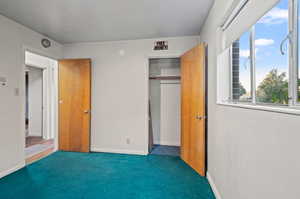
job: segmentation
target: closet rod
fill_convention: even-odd
[[[151,77],[150,75],[149,79],[152,80],[179,80],[182,78],[179,76],[153,76]]]

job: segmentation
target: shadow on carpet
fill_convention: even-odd
[[[161,155],[176,156],[180,156],[180,147],[176,146],[157,145],[153,145],[153,148],[150,154],[153,155]]]
[[[195,172],[178,157],[152,155],[144,156],[114,154],[100,153],[89,153],[57,152],[49,156],[18,171],[10,175],[0,179],[0,199],[215,199],[206,178],[200,176]]]

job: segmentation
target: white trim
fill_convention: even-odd
[[[158,145],[173,146],[178,146],[179,148],[180,144],[179,142],[166,141],[160,140],[161,141],[157,140],[153,142],[155,143],[154,144]]]
[[[148,152],[144,151],[133,150],[121,149],[115,149],[105,148],[91,147],[91,152],[95,152],[110,153],[126,154],[141,155],[148,155]]]
[[[232,100],[233,98],[233,84],[232,86],[233,80],[233,76],[232,72],[233,68],[233,61],[232,52],[233,54],[232,44],[229,48],[229,70],[230,68],[229,75],[229,96],[226,98],[217,98],[220,100],[227,100],[225,99]],[[218,73],[219,76],[220,76],[223,75]],[[218,96],[219,91],[220,92],[219,90],[216,96]],[[219,78],[220,78],[220,77],[216,77]],[[220,82],[223,83],[225,82]]]
[[[31,53],[32,53],[42,56],[52,59],[57,60],[61,58],[59,57],[54,55],[50,52],[49,52],[46,50],[40,49],[27,45],[22,45],[23,51],[27,51]],[[24,64],[25,62],[25,53],[24,55]],[[35,67],[39,67],[41,66],[37,66]]]
[[[54,146],[54,150],[56,151],[58,150],[59,136],[58,124],[59,122],[59,104],[58,99],[59,95],[58,93],[59,89],[58,74],[58,61],[57,61],[55,66],[52,67],[52,71],[54,75],[54,84],[52,84],[53,93],[55,93],[55,94],[52,99],[53,101],[52,114],[53,122],[52,120],[53,131],[55,139]]]
[[[172,52],[167,52],[162,54],[161,52],[155,52],[147,55],[146,58],[148,62],[148,67],[150,67],[149,62],[150,59],[154,59],[159,58],[163,59],[166,58],[179,58],[181,57],[183,53],[178,52],[174,52],[174,51]],[[148,76],[147,78],[149,78]]]
[[[31,67],[44,70],[44,69],[48,69],[46,68],[48,67],[40,66],[30,63],[25,63],[25,65]],[[29,52],[29,51],[28,50],[28,52]]]
[[[207,177],[207,179],[215,196],[216,199],[222,199],[221,195],[216,186],[216,185],[213,180],[210,174],[209,173],[208,171],[206,175]]]
[[[249,39],[250,45],[250,62],[251,66],[250,70],[251,86],[251,97],[252,103],[256,103],[256,56],[255,35],[256,33],[255,26],[256,25],[252,26],[250,33],[250,41]]]
[[[49,126],[47,119],[49,119],[48,116],[49,110],[51,111],[48,103],[49,91],[48,89],[50,85],[48,84],[50,83],[48,77],[49,69],[45,68],[47,69],[43,69],[42,74],[43,77],[42,78],[42,115],[42,135],[43,139],[48,139],[50,138],[48,128],[48,124]]]
[[[299,17],[298,11],[298,7],[299,1],[297,0],[290,0],[289,3],[289,32],[291,35],[289,49],[289,77],[290,75],[289,82],[289,95],[292,99],[289,100],[289,104],[292,105],[299,105],[298,98],[298,70],[299,70],[298,66],[299,60],[298,62],[299,57],[298,54],[299,46],[298,29],[298,15]]]
[[[24,161],[20,163],[15,166],[14,167],[4,171],[0,172],[0,179],[18,170],[24,167],[25,167],[25,161]]]
[[[232,46],[228,48],[227,48],[220,53],[217,58],[217,79],[216,77],[217,85],[216,93],[217,99],[217,103],[218,101],[222,102],[222,100],[231,100],[232,96],[232,73],[229,71],[232,71]]]
[[[146,56],[145,59],[145,67],[146,65],[145,72],[146,70],[145,77],[145,81],[146,85],[145,90],[145,106],[146,110],[145,121],[146,132],[145,139],[145,144],[144,142],[145,149],[143,149],[149,153],[149,129],[150,131],[149,124],[150,119],[149,115],[150,111],[149,107],[150,91],[150,83],[149,79],[150,69],[149,56]]]
[[[246,104],[236,103],[238,104],[230,103],[220,103],[219,101],[218,105],[228,106],[238,108],[250,109],[255,110],[280,113],[294,115],[300,115],[300,109],[297,107],[284,107],[266,106],[260,105]]]
[[[232,23],[238,16],[249,1],[250,0],[241,0],[237,6],[232,10],[231,11],[229,15],[225,17],[225,19],[221,25],[222,30],[225,31]]]

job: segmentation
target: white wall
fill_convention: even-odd
[[[43,36],[0,15],[0,25],[1,29],[0,34],[0,76],[6,77],[8,81],[7,86],[0,86],[0,111],[1,109],[0,121],[0,177],[6,174],[12,170],[24,164],[25,126],[25,96],[24,98],[25,90],[24,59],[24,48],[29,48],[42,54],[57,58],[61,57],[62,49],[61,45],[53,41],[51,48],[47,49],[42,48],[40,42]]]
[[[300,137],[299,129],[300,117],[286,114],[244,109],[240,108],[228,107],[216,104],[216,77],[217,55],[220,51],[221,41],[216,27],[219,25],[228,5],[232,1],[224,0],[216,0],[207,20],[201,32],[201,40],[208,43],[208,140],[208,171],[221,195],[223,199],[261,199],[270,198],[274,199],[291,198],[298,198],[300,194],[299,184],[300,174],[299,170],[300,166],[300,161],[298,153],[300,149],[299,141]],[[260,5],[264,1],[256,1],[256,8],[259,9]]]
[[[163,145],[180,146],[181,142],[181,89],[180,80],[161,80],[161,100],[160,98],[161,105],[161,116],[160,137],[160,143]],[[166,67],[162,67],[161,75],[172,76],[181,76],[180,65],[180,59],[179,62]]]
[[[169,45],[169,51],[153,51],[154,39],[138,40],[113,42],[93,43],[85,43],[66,45],[64,47],[64,58],[92,58],[92,104],[91,145],[93,151],[99,151],[134,153],[145,154],[148,150],[148,114],[148,56],[161,56],[180,55],[197,44],[199,40],[199,36],[193,37],[167,38]],[[126,144],[128,139],[130,139],[130,143]]]
[[[43,70],[39,68],[29,67],[27,67],[28,71],[28,103],[29,122],[28,135],[31,136],[42,136],[43,120],[43,112],[42,108],[43,104]]]
[[[181,130],[180,126],[181,120],[181,110],[180,112],[181,106],[181,94],[180,90],[181,86],[180,84],[169,84],[170,82],[169,80],[167,84],[161,84],[161,118],[160,135],[159,144],[164,145],[176,146],[180,146]]]

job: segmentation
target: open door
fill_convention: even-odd
[[[196,171],[201,175],[205,177],[206,167],[206,105],[206,69],[205,65],[206,53],[206,46],[203,44],[201,44],[182,55],[181,60],[181,83],[182,87],[181,114],[181,158]]]
[[[59,150],[67,151],[84,152],[90,152],[90,129],[91,89],[91,59],[68,59],[66,60],[60,60],[59,63]]]

